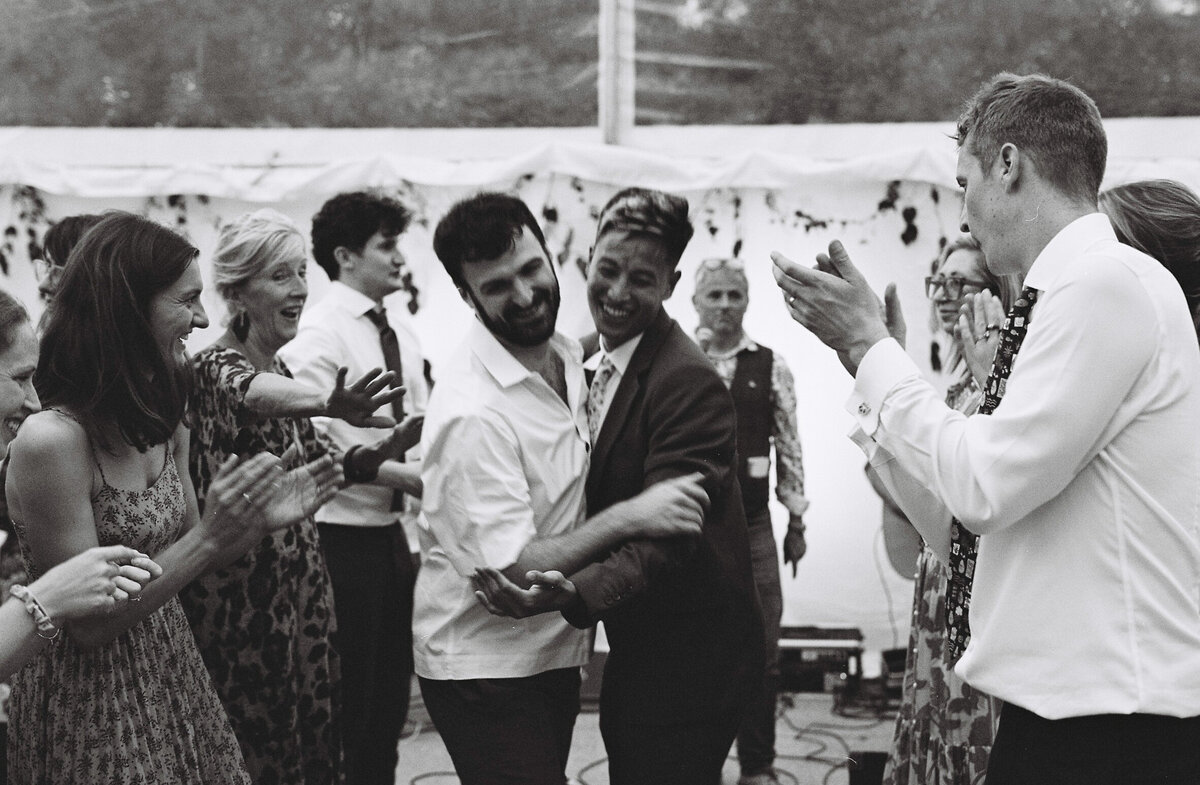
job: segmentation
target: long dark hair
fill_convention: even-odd
[[[149,311],[152,298],[178,280],[199,251],[180,235],[152,221],[126,212],[109,212],[81,240],[72,251],[60,285],[55,307],[43,336],[34,384],[44,405],[69,407],[101,448],[113,449],[107,438],[115,427],[124,441],[141,451],[170,439],[185,414],[190,384],[190,370],[187,363],[176,363],[163,356],[150,328]]]

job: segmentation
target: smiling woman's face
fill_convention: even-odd
[[[40,410],[40,403],[32,381],[38,358],[38,344],[31,323],[27,320],[23,320],[12,328],[12,341],[8,349],[0,353],[0,457],[6,455],[9,444],[26,418],[31,414]]]

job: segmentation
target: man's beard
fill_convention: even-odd
[[[469,290],[468,294],[474,304],[477,316],[486,328],[496,337],[514,345],[525,347],[537,346],[547,341],[554,334],[560,302],[560,291],[556,280],[552,289],[539,288],[535,291],[532,305],[527,309],[522,309],[514,305],[507,307],[499,318],[493,318]],[[517,322],[521,312],[537,308],[546,305],[544,318],[531,322],[523,323]]]

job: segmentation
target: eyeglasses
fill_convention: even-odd
[[[964,286],[972,286],[982,290],[987,288],[991,285],[986,282],[976,281],[962,278],[957,276],[941,277],[930,276],[924,279],[927,298],[933,299],[940,288],[947,299],[954,300],[962,296]]]
[[[713,271],[725,268],[737,271],[744,271],[745,267],[744,262],[738,258],[718,258],[705,259],[701,264],[702,269]]]
[[[745,279],[745,264],[740,258],[725,258],[717,257],[703,260],[697,269],[696,274],[696,281],[698,285],[708,274],[724,269],[739,274]]]

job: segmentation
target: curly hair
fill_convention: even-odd
[[[377,232],[392,235],[402,234],[411,222],[412,214],[401,202],[382,193],[360,191],[339,194],[326,201],[312,220],[311,235],[314,259],[326,273],[331,281],[339,277],[341,271],[333,252],[339,247],[344,247],[357,253],[362,251],[369,239]]]
[[[57,303],[44,332],[34,384],[44,405],[69,407],[99,447],[112,450],[108,437],[114,427],[124,441],[141,451],[169,440],[185,414],[191,379],[188,363],[172,363],[160,350],[150,327],[149,312],[153,298],[180,278],[199,253],[197,249],[181,236],[149,219],[116,210],[106,214],[77,244],[62,278]]]

